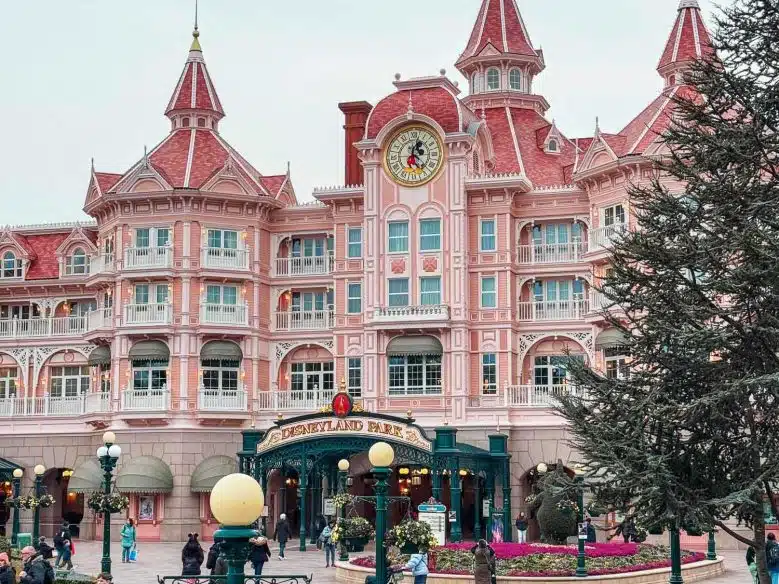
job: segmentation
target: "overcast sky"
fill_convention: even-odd
[[[169,126],[163,112],[184,65],[191,39],[194,0],[38,0],[4,3],[0,27],[0,133],[0,225],[81,219],[92,156],[99,171],[122,173],[167,134]],[[313,187],[343,183],[342,115],[337,108],[338,101],[365,100],[375,103],[394,89],[391,84],[397,71],[405,78],[437,74],[442,67],[466,89],[465,81],[453,67],[470,34],[482,0],[426,0],[419,2],[367,0],[200,0],[200,38],[208,68],[228,117],[220,125],[221,134],[264,174],[283,174],[289,159],[298,199],[310,200]],[[655,69],[674,20],[679,0],[518,0],[534,46],[544,48],[547,67],[534,86],[552,105],[549,115],[569,137],[592,135],[596,115],[604,131],[617,132],[658,94],[663,84]],[[708,23],[715,3],[700,0]]]

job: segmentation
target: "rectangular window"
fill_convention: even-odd
[[[497,359],[496,354],[492,353],[482,355],[482,394],[487,395],[493,395],[497,394]]]
[[[164,247],[170,245],[170,230],[167,228],[157,228],[156,233],[156,241],[157,247]]]
[[[214,249],[237,249],[238,245],[238,231],[227,230],[209,229],[207,237],[208,243],[208,247]]]
[[[441,223],[440,219],[424,219],[420,221],[420,251],[439,251],[441,248]]]
[[[481,224],[480,251],[496,251],[496,236],[495,231],[496,223],[494,219],[488,220],[481,220]]]
[[[135,304],[149,304],[149,284],[137,284],[134,290],[135,300]]]
[[[604,349],[604,353],[606,370],[606,377],[610,379],[626,379],[629,377],[628,358],[628,350],[624,347],[610,347]]]
[[[362,312],[361,303],[361,283],[348,283],[347,313],[352,314],[358,314]]]
[[[140,248],[145,248],[150,246],[150,229],[146,228],[140,228],[136,230],[135,247]]]
[[[356,397],[360,397],[362,388],[362,362],[361,358],[348,358],[348,391],[351,396]]]
[[[347,256],[350,258],[362,258],[362,228],[358,227],[350,227],[348,230],[348,245]]]
[[[221,287],[217,285],[209,285],[206,289],[206,303],[211,304],[221,304]]]
[[[206,288],[206,296],[205,300],[206,304],[225,305],[237,305],[237,286],[217,285],[208,285]]]
[[[409,224],[405,221],[401,222],[389,222],[388,227],[389,238],[388,239],[388,249],[389,253],[397,253],[408,252]]]
[[[388,305],[391,307],[403,307],[409,305],[409,280],[406,278],[400,278],[398,279],[392,279],[388,280]]]
[[[0,368],[0,399],[8,399],[16,396],[16,389],[18,377],[18,369],[15,367],[7,367],[5,368]]]
[[[625,208],[620,204],[612,206],[603,209],[604,226],[610,226],[616,224],[626,224]]]
[[[442,390],[441,380],[442,362],[441,355],[410,355],[406,356],[390,356],[388,362],[389,396],[420,395],[431,395],[440,394]]]
[[[487,309],[496,308],[497,304],[496,281],[496,276],[483,276],[481,279],[481,307]]]
[[[424,307],[425,305],[436,306],[441,304],[441,277],[420,277],[420,302]]]
[[[167,389],[167,369],[169,364],[167,359],[158,360],[155,359],[151,360],[132,360],[133,376],[133,389],[137,391],[149,392],[160,394],[163,390]]]

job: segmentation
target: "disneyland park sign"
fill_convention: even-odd
[[[288,423],[269,430],[263,440],[257,444],[257,453],[260,454],[286,445],[320,438],[347,437],[363,437],[389,441],[406,444],[427,452],[433,452],[433,443],[426,438],[418,428],[412,425],[368,416],[350,416],[347,418],[335,417],[327,419],[295,422],[294,419]]]

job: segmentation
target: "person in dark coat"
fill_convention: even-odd
[[[53,574],[53,569],[49,563],[39,555],[33,546],[27,546],[22,549],[21,553],[23,565],[23,569],[19,575],[19,580],[20,584],[48,584],[46,576],[49,573]]]
[[[586,538],[586,543],[597,543],[597,536],[595,528],[592,524],[591,518],[586,518],[585,523],[587,537]]]
[[[49,560],[53,559],[53,555],[54,549],[46,542],[45,537],[41,536],[39,540],[37,548],[39,553],[45,560]]]
[[[271,552],[269,547],[267,538],[260,536],[249,541],[252,545],[249,557],[249,560],[254,569],[254,574],[261,577],[264,565],[271,558]]]
[[[285,560],[285,554],[284,554],[286,545],[291,536],[291,529],[287,519],[286,514],[282,513],[276,526],[274,538],[279,544],[279,560]]]
[[[62,565],[67,566],[70,570],[73,567],[71,558],[72,554],[71,547],[70,548],[72,536],[69,527],[70,524],[67,521],[63,520],[62,526],[53,539],[54,546],[57,552],[57,559],[55,563],[56,569]]]
[[[14,568],[10,564],[10,560],[7,553],[0,553],[0,584],[16,584],[16,576]]]
[[[220,538],[215,538],[213,544],[209,549],[209,550],[206,562],[206,569],[210,570],[210,575],[225,575],[227,572],[226,562],[223,554],[224,546],[223,540]]]
[[[476,545],[471,548],[471,552],[474,556],[474,572],[475,584],[491,584],[493,576],[495,572],[495,553],[492,547],[487,544],[486,540],[480,539]]]
[[[322,513],[320,514],[317,519],[315,526],[315,533],[317,549],[321,550],[323,546],[323,543],[320,539],[321,535],[325,528],[328,524],[327,520]]]
[[[189,538],[182,551],[182,575],[193,576],[201,575],[201,567],[203,563],[205,554],[203,549],[198,540],[198,533],[188,535]]]
[[[521,512],[517,517],[515,524],[517,529],[518,535],[518,543],[522,544],[527,543],[527,535],[529,524],[524,512]]]

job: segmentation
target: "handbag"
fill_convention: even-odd
[[[133,546],[129,553],[129,557],[128,558],[130,562],[136,562],[138,558],[138,551],[137,547],[134,543]]]

